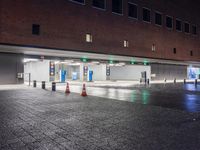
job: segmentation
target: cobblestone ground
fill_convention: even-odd
[[[89,97],[84,98],[76,94],[65,95],[65,94],[38,89],[27,88],[29,89],[21,89],[0,91],[0,144],[1,150],[7,150],[12,149],[23,150],[27,149],[50,150],[107,150],[200,150],[200,118],[199,113],[189,113],[181,110],[169,109],[157,106],[139,104],[89,96]]]

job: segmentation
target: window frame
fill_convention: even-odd
[[[154,20],[155,18],[154,23],[155,25],[161,27],[163,26],[163,13],[162,13],[158,11],[154,11]],[[157,24],[156,23],[156,14],[160,14],[161,16],[161,25]]]
[[[181,19],[177,18],[176,18],[175,22],[176,20],[176,26],[175,24],[176,28],[176,31],[179,32],[183,32],[183,21]],[[181,23],[181,30],[177,30],[177,21],[180,21]]]
[[[139,16],[138,4],[132,2],[128,2],[128,7],[127,5],[128,11],[128,18],[138,20],[139,18],[138,14]],[[129,4],[135,5],[137,8],[137,18],[136,18],[129,16],[129,6],[128,8]]]
[[[191,31],[190,27],[191,27],[189,22],[185,21],[184,24],[184,33],[186,34],[190,34],[191,33],[190,30]],[[189,32],[186,32],[185,29],[186,29],[185,26],[187,23],[189,26],[188,30],[189,29]]]
[[[190,50],[190,56],[193,57],[194,55],[193,54],[193,50]]]
[[[92,8],[98,9],[99,10],[106,11],[107,5],[106,6],[107,0],[104,0],[104,9],[102,8],[97,7],[93,5],[93,0],[92,1]]]
[[[69,0],[70,2],[82,5],[85,5],[85,1],[87,0],[84,0],[84,3],[78,2],[74,0]]]
[[[143,22],[151,24],[152,20],[151,13],[152,10],[151,9],[146,7],[142,7],[142,20]],[[144,18],[144,9],[151,11],[150,12],[150,21],[145,21]]]
[[[122,13],[113,12],[113,0],[111,2],[111,8],[112,14],[114,14],[122,16],[124,15],[123,11],[124,13],[124,7],[123,9],[124,5],[123,2],[125,1],[121,0],[122,2]]]
[[[197,36],[197,26],[196,24],[192,24],[191,29],[192,30],[191,34],[195,36]],[[193,33],[193,27],[195,27],[196,29],[196,34]]]
[[[41,26],[42,25],[33,23],[32,26],[32,35],[39,36],[41,33],[41,28],[40,30]],[[37,29],[37,30],[36,31],[36,29]]]
[[[129,48],[129,41],[128,40],[124,40],[123,45],[124,48]]]
[[[85,36],[85,42],[88,43],[92,43],[93,41],[93,37],[91,33],[86,33]],[[88,37],[89,35],[89,40],[86,39],[88,39],[87,35]]]
[[[165,25],[168,30],[173,30],[174,26],[174,24],[173,17],[168,15],[166,15],[165,20]],[[172,19],[172,27],[168,27],[167,24],[167,17]]]

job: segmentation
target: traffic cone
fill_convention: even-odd
[[[82,91],[81,96],[87,96],[86,89],[85,83],[84,85],[83,83],[83,87]]]
[[[68,81],[67,84],[65,93],[68,94],[70,93],[69,85]]]

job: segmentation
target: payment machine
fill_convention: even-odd
[[[87,81],[91,82],[93,79],[93,71],[92,70],[88,70],[88,74]]]
[[[67,74],[66,70],[60,70],[60,82],[65,82],[66,78],[66,72]]]

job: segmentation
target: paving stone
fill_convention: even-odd
[[[36,150],[43,150],[47,149],[52,150],[85,150],[120,150],[124,149],[129,150],[155,150],[159,149],[166,150],[175,150],[179,149],[184,150],[199,150],[200,144],[200,114],[174,109],[151,105],[145,105],[137,103],[133,103],[89,96],[84,98],[77,94],[71,93],[68,97],[65,94],[30,88],[25,90],[16,90],[0,91],[0,117],[1,121],[0,128],[0,143],[1,149]],[[162,91],[167,89],[158,89],[148,89],[150,93],[155,94],[155,91],[159,91],[165,95],[167,94]],[[172,99],[174,102],[179,95],[174,95],[174,90],[172,89],[167,91],[168,94],[172,93]],[[140,92],[136,97],[141,100]],[[199,93],[192,92],[192,94],[200,95]],[[142,88],[139,90],[148,90]]]

